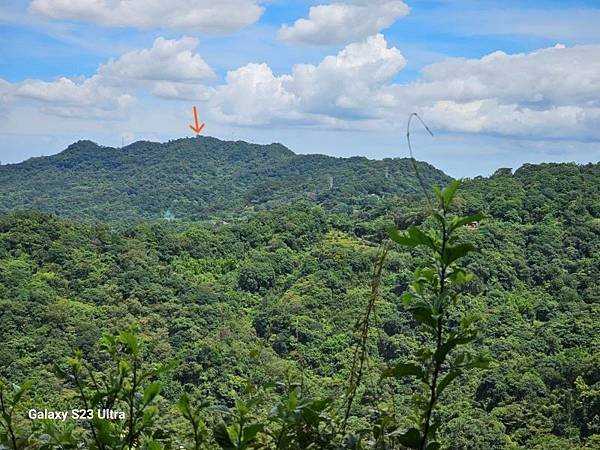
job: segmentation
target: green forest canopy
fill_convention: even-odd
[[[126,329],[132,321],[138,322],[150,363],[180,358],[181,364],[163,377],[164,412],[172,410],[181,391],[229,408],[249,378],[255,385],[300,377],[313,396],[339,396],[349,372],[353,341],[352,327],[365,305],[374,255],[388,225],[427,224],[427,209],[405,160],[387,161],[393,181],[380,180],[384,163],[353,158],[326,165],[327,157],[300,157],[279,146],[251,147],[256,153],[244,163],[244,151],[227,163],[199,158],[168,167],[159,144],[138,143],[123,150],[106,149],[112,156],[98,159],[95,145],[84,142],[58,156],[0,168],[3,192],[0,232],[0,376],[17,383],[32,378],[31,405],[68,405],[69,389],[55,376],[54,365],[81,348],[94,365],[102,362],[97,345],[102,333]],[[484,333],[475,345],[497,360],[494,368],[465,376],[450,388],[440,412],[444,422],[439,434],[447,449],[591,449],[600,447],[600,193],[600,165],[544,164],[524,166],[513,173],[505,168],[490,177],[465,181],[455,207],[460,214],[485,213],[489,218],[465,234],[482,252],[469,258],[469,269],[477,276],[465,293],[470,306],[483,317]],[[357,429],[368,424],[372,405],[391,401],[378,384],[380,369],[419,350],[421,336],[399,302],[415,268],[425,262],[423,253],[392,247],[385,266],[372,340],[372,358],[359,400],[352,413],[352,426]],[[211,173],[224,184],[199,192],[189,188],[197,167],[204,174]],[[122,225],[132,217],[155,217],[166,207],[181,219]],[[152,162],[136,171],[127,155],[143,144]],[[395,407],[408,414],[409,385],[395,397]],[[429,183],[443,183],[449,179],[433,167],[425,176]],[[194,222],[193,219],[237,215],[231,223]],[[328,190],[327,180],[334,169],[344,184]],[[264,211],[245,210],[259,192]],[[59,218],[42,212],[8,211],[25,207],[50,211],[70,218]],[[261,154],[266,164],[252,176],[250,168]],[[167,144],[174,148],[189,148],[195,140],[182,140]],[[47,186],[48,198],[34,199],[41,186]],[[301,199],[309,188],[317,193],[314,199]],[[113,224],[89,223],[103,216]],[[63,173],[61,185],[52,184]],[[178,166],[187,176],[178,178]]]
[[[163,218],[168,211],[177,218],[198,219],[221,219],[242,214],[251,210],[268,208],[304,198],[320,202],[324,205],[360,205],[374,197],[418,192],[418,184],[409,159],[370,160],[364,157],[338,158],[322,155],[297,155],[281,144],[259,145],[239,141],[228,142],[209,137],[197,137],[158,143],[140,141],[122,148],[101,147],[91,141],[79,141],[57,155],[31,159],[19,164],[0,166],[0,211],[30,209],[78,219],[107,222],[138,222],[143,219],[156,220]],[[421,172],[428,186],[447,183],[451,178],[429,164],[419,162]]]

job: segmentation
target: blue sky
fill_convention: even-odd
[[[92,0],[6,0],[0,7],[0,162],[9,163],[58,152],[78,138],[113,146],[139,139],[162,140],[189,135],[190,107],[197,104],[208,135],[265,143],[279,141],[300,153],[324,153],[338,156],[363,155],[373,158],[406,156],[404,124],[409,113],[417,110],[436,132],[434,139],[414,130],[417,156],[458,177],[488,174],[498,167],[517,167],[526,162],[557,161],[600,161],[600,28],[600,6],[597,1],[412,1],[408,0],[294,1],[222,0],[217,13],[192,15],[188,10],[207,11],[214,2],[202,0],[171,0],[169,12],[161,9],[159,0],[135,0],[143,10],[116,10],[122,0],[95,2],[105,6],[94,9]]]

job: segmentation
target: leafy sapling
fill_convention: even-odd
[[[312,398],[304,395],[300,386],[289,387],[287,396],[282,395],[272,409],[269,415],[268,426],[265,431],[272,438],[267,447],[277,450],[335,449],[335,428],[332,398]]]
[[[105,371],[97,371],[85,361],[81,352],[68,359],[69,371],[61,373],[75,388],[82,405],[89,414],[89,421],[90,447],[96,450],[146,448],[159,448],[159,444],[152,441],[152,432],[158,413],[157,401],[161,388],[161,382],[152,380],[173,367],[175,363],[153,368],[143,362],[137,328],[133,324],[128,330],[120,332],[116,335],[105,335],[102,340],[102,346],[110,357],[110,365]]]
[[[243,399],[236,400],[234,408],[222,410],[224,420],[219,421],[213,429],[214,439],[222,450],[247,450],[260,448],[260,436],[265,428],[265,423],[256,417],[255,412],[262,401],[263,390],[248,381],[245,388]]]
[[[24,429],[18,422],[18,414],[23,413],[19,409],[22,400],[33,384],[29,381],[24,382],[21,386],[9,383],[0,378],[0,449],[4,448],[14,450],[29,448],[31,433]]]
[[[201,413],[205,408],[209,406],[209,402],[203,402],[198,405],[194,405],[193,401],[188,393],[184,392],[180,397],[177,404],[177,408],[190,425],[191,429],[191,438],[193,441],[193,450],[199,450],[205,447],[208,440],[208,429]]]
[[[387,229],[391,239],[402,246],[412,248],[423,247],[431,258],[431,265],[417,269],[408,291],[403,294],[402,300],[406,308],[428,336],[427,344],[415,354],[414,361],[401,363],[384,371],[381,378],[399,378],[412,377],[419,381],[421,388],[413,397],[415,409],[414,426],[403,433],[393,433],[392,439],[404,447],[420,450],[435,450],[441,447],[435,439],[436,431],[440,423],[434,411],[442,394],[448,386],[468,369],[489,367],[490,359],[483,355],[474,355],[464,348],[478,337],[477,317],[470,312],[458,312],[455,306],[459,297],[461,287],[472,280],[473,275],[465,270],[461,264],[466,256],[476,249],[470,242],[460,242],[458,230],[466,225],[484,219],[481,214],[459,217],[449,211],[461,181],[453,181],[443,190],[434,187],[435,201],[431,214],[435,224],[433,228],[423,229],[412,226],[403,233],[394,227]]]

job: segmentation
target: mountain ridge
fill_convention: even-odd
[[[0,211],[6,212],[18,209],[34,209],[63,216],[105,221],[135,221],[161,218],[165,211],[172,211],[175,216],[198,220],[228,217],[250,208],[267,208],[303,198],[325,204],[330,207],[351,207],[366,202],[370,196],[409,194],[420,192],[409,158],[374,160],[358,156],[345,158],[314,154],[300,155],[279,143],[264,145],[238,141],[223,141],[212,137],[202,136],[172,140],[164,143],[145,141],[138,141],[121,148],[102,146],[88,140],[77,141],[58,154],[41,158],[32,158],[21,163],[0,166],[0,188],[4,193],[0,202]],[[426,162],[418,162],[426,185],[444,184],[452,178]]]

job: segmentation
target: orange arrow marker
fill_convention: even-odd
[[[198,119],[196,106],[193,106],[193,113],[195,124],[196,125],[189,125],[190,128],[197,134],[199,134],[204,127],[205,125],[203,122],[200,126]]]

